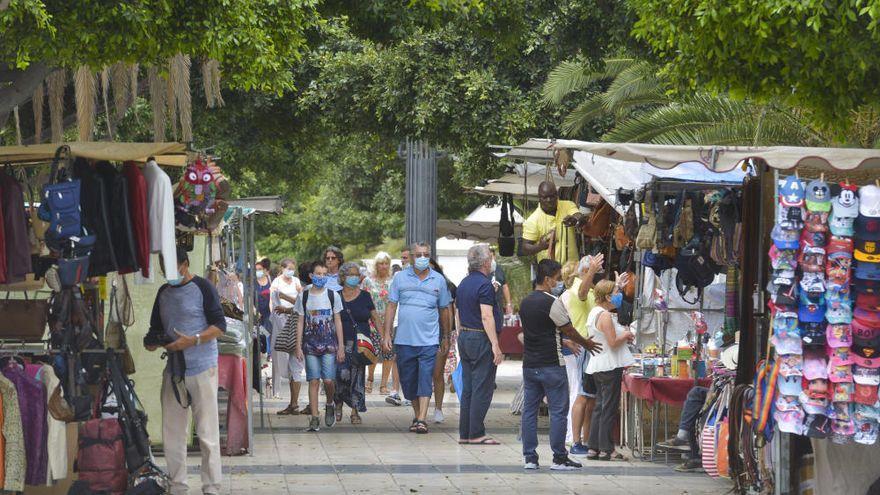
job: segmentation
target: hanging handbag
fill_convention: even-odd
[[[125,328],[120,317],[117,300],[118,294],[116,285],[114,285],[111,290],[107,322],[104,335],[104,341],[107,348],[117,350],[122,350],[121,363],[123,370],[126,375],[130,375],[134,374],[136,370],[132,355],[127,345]]]
[[[46,280],[43,278],[37,279],[34,273],[29,273],[25,275],[25,280],[9,284],[0,285],[0,291],[13,292],[31,292],[40,290],[44,287]]]
[[[51,248],[52,243],[62,241],[68,238],[80,235],[81,231],[80,190],[81,186],[80,179],[71,180],[68,176],[66,168],[60,168],[61,155],[67,147],[63,146],[58,149],[52,163],[49,181],[43,187],[41,198],[41,203],[38,213],[38,217],[50,224],[44,237]]]
[[[499,225],[498,250],[500,256],[509,257],[515,254],[516,243],[514,225],[514,209],[511,195],[506,193],[502,195],[501,214]]]
[[[9,292],[7,292],[6,299],[0,302],[0,312],[3,316],[0,320],[0,339],[17,340],[22,340],[26,342],[38,342],[42,340],[46,329],[48,313],[48,304],[47,300],[28,299],[26,291],[24,299],[9,299]]]
[[[128,475],[125,464],[125,450],[122,429],[118,418],[96,418],[80,424],[76,462],[76,468],[79,480],[85,481],[92,492],[104,492],[116,494],[124,494],[128,484]]]
[[[276,337],[274,348],[275,351],[288,353],[292,356],[295,352],[296,346],[296,327],[299,316],[295,312],[288,317],[284,326]]]
[[[654,249],[655,244],[655,240],[657,233],[657,222],[655,210],[654,211],[653,195],[649,190],[645,195],[645,199],[644,206],[646,222],[640,226],[636,239],[636,248],[644,250]]]
[[[581,227],[581,233],[588,238],[604,238],[608,233],[611,223],[613,211],[612,206],[603,200],[600,200],[599,204],[595,207],[585,223]]]

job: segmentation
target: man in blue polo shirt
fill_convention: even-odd
[[[496,331],[502,327],[502,317],[490,276],[495,272],[495,260],[487,244],[477,244],[470,248],[467,255],[469,273],[458,286],[456,301],[460,320],[458,343],[459,355],[462,368],[462,382],[459,429],[459,444],[499,445],[496,440],[486,435],[484,421],[493,397],[496,370],[503,358]]]
[[[401,389],[405,398],[412,401],[414,416],[410,431],[418,433],[427,433],[426,415],[432,391],[434,366],[438,350],[444,353],[448,351],[449,321],[448,311],[451,299],[444,276],[430,268],[430,247],[424,243],[416,243],[411,246],[412,265],[395,275],[390,287],[383,334],[383,346],[388,353],[392,348],[392,326],[396,312],[398,321],[393,343],[397,358],[398,372]]]

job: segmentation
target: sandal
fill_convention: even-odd
[[[350,416],[350,421],[352,425],[358,425],[362,424],[362,418],[358,415],[360,414],[355,413]]]
[[[425,434],[429,433],[427,423],[423,421],[418,421],[415,425],[416,429],[415,428],[415,433],[420,434]]]
[[[287,407],[283,409],[276,412],[276,414],[281,416],[286,415],[293,415],[295,410],[297,415],[298,414],[299,414],[298,408],[291,405],[288,405]]]
[[[381,387],[380,385],[380,394],[385,395],[389,394],[388,393],[388,388],[386,385],[382,385]]]
[[[416,432],[419,421],[417,419],[413,419],[411,426],[409,427],[409,431],[412,432]]]
[[[341,422],[343,413],[341,404],[337,404],[335,408],[335,412],[336,420],[337,422]]]
[[[373,381],[367,381],[365,387],[365,393],[369,394],[372,393],[372,389]]]
[[[502,445],[498,441],[493,438],[489,437],[486,437],[481,440],[477,441],[470,441],[469,444],[474,445]]]
[[[587,454],[586,458],[589,460],[598,460],[600,456],[599,452],[592,449],[590,449]]]
[[[625,458],[622,454],[616,453],[600,453],[597,459],[601,461],[610,461],[625,460]]]

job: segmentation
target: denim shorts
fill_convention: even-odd
[[[419,397],[430,397],[433,392],[433,372],[439,345],[424,346],[396,345],[395,347],[397,357],[398,373],[401,390],[405,398],[409,400],[415,400]]]
[[[309,354],[305,355],[306,377],[307,381],[317,380],[321,379],[326,380],[335,380],[336,376],[336,353],[329,353],[331,354],[315,355]]]

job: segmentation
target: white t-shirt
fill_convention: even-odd
[[[293,308],[294,304],[280,297],[281,294],[294,299],[298,298],[299,294],[302,289],[301,281],[296,277],[292,277],[291,281],[289,284],[282,275],[274,279],[270,287],[270,309],[274,311],[274,308],[280,305],[281,308],[288,309]]]
[[[330,302],[326,287],[319,293],[309,292],[307,305],[307,309],[312,317],[329,316],[333,314],[339,313],[343,310],[341,296],[339,293],[334,294],[334,304],[331,312]],[[302,302],[302,297],[298,297],[294,310],[296,314],[300,315],[304,314]],[[303,290],[311,291],[311,284]]]

